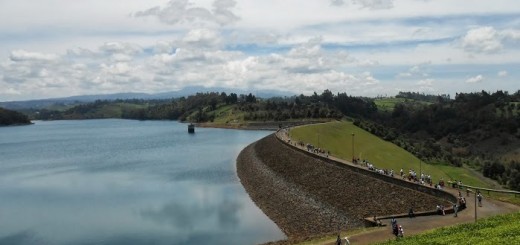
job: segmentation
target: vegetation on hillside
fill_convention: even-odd
[[[496,216],[490,218],[478,220],[476,223],[471,223],[441,228],[415,236],[406,237],[399,240],[389,241],[382,244],[439,244],[520,244],[520,213],[516,213]]]
[[[481,170],[486,177],[492,178],[513,189],[520,190],[520,156],[514,157],[515,153],[520,147],[520,106],[518,106],[520,99],[520,91],[513,94],[501,91],[490,93],[484,91],[477,93],[458,93],[453,101],[445,97],[439,96],[436,103],[428,104],[415,104],[411,106],[405,103],[397,103],[392,111],[380,112],[369,120],[355,120],[356,125],[386,140],[390,141],[412,153],[428,163],[449,163],[455,166],[470,165]],[[507,161],[502,155],[508,155]]]
[[[16,111],[8,110],[0,107],[0,126],[15,125],[17,125],[30,124],[31,122],[27,116],[23,114]]]
[[[484,91],[476,93],[458,93],[453,100],[449,95],[432,95],[410,92],[401,92],[394,98],[367,98],[350,96],[345,93],[332,94],[328,89],[319,94],[279,97],[266,99],[258,98],[252,94],[201,93],[169,100],[125,100],[101,101],[55,110],[33,110],[27,112],[32,119],[50,120],[65,119],[120,118],[144,120],[176,120],[203,123],[226,124],[254,122],[351,118],[355,125],[371,133],[404,149],[429,164],[449,164],[455,166],[468,165],[480,171],[486,176],[492,178],[513,189],[520,190],[520,91],[513,94],[502,91],[490,93]]]
[[[294,140],[312,144],[328,151],[333,155],[342,159],[349,160],[353,158],[352,154],[354,149],[355,158],[368,161],[378,168],[392,170],[397,176],[401,168],[407,173],[410,169],[430,175],[435,182],[442,178],[445,180],[460,180],[469,185],[485,187],[491,188],[491,186],[477,178],[466,169],[448,165],[429,164],[425,162],[421,162],[417,157],[400,147],[390,142],[384,140],[356,126],[351,122],[342,121],[318,124],[295,128],[290,131],[291,136]],[[354,147],[351,146],[354,142]]]
[[[54,110],[41,110],[28,112],[35,119],[47,120],[74,119],[113,118],[122,118],[144,120],[176,120],[196,122],[212,122],[216,120],[222,121],[221,117],[229,116],[230,113],[240,115],[240,120],[249,121],[280,121],[313,118],[329,118],[338,119],[345,115],[355,117],[364,117],[377,112],[377,107],[372,101],[368,99],[349,96],[345,93],[334,94],[327,90],[320,95],[315,93],[310,96],[303,95],[286,98],[279,98],[261,99],[251,94],[243,95],[210,92],[212,93],[198,93],[194,95],[170,100],[132,100],[98,101],[82,105],[75,106],[62,111]]]

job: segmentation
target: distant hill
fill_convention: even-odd
[[[189,86],[177,91],[162,92],[153,94],[145,93],[134,93],[130,92],[126,93],[102,94],[94,95],[83,95],[58,98],[41,99],[37,100],[18,101],[0,102],[0,106],[11,110],[30,109],[28,108],[39,109],[48,108],[54,106],[61,106],[70,107],[76,105],[93,102],[97,100],[113,100],[122,99],[120,100],[137,99],[149,100],[158,99],[167,99],[183,97],[195,94],[199,92],[221,92],[241,94],[253,93],[257,98],[263,98],[293,96],[294,93],[284,91],[272,90],[255,90],[249,91],[231,88],[217,87]]]
[[[26,115],[23,114],[15,111],[9,110],[2,108],[0,108],[0,126],[19,125],[30,124],[31,122]]]

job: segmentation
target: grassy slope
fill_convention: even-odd
[[[212,111],[206,111],[206,113],[215,115],[213,122],[206,124],[210,125],[212,124],[216,125],[220,125],[247,124],[251,122],[265,122],[260,120],[255,121],[251,120],[246,121],[244,118],[246,113],[238,109],[238,105],[220,105],[216,110]],[[330,119],[324,118],[314,118],[312,119],[287,119],[287,121],[296,121],[298,122],[307,120],[312,121],[319,121],[317,120],[326,121],[330,121]],[[259,111],[254,112],[259,114],[264,113],[268,113],[268,111],[259,110]],[[197,112],[193,112],[190,116],[193,117]]]
[[[429,102],[422,101],[410,99],[400,98],[388,97],[390,98],[385,98],[375,99],[374,102],[380,111],[393,111],[394,108],[396,104],[401,103],[407,102],[408,103],[412,103],[420,105],[423,105],[432,104]]]
[[[238,110],[237,111],[236,105],[225,105],[218,108],[215,111],[211,112],[215,114],[215,118],[214,123],[218,124],[235,123],[243,123],[244,113]]]
[[[398,241],[390,241],[382,244],[520,244],[520,213],[515,213],[513,214],[501,215],[481,220],[476,223],[465,224],[449,227],[440,228],[415,236],[407,237]]]
[[[380,99],[375,99],[374,102],[378,108],[379,110],[386,111],[393,111],[394,108],[397,103],[401,103],[405,101],[405,99],[403,98],[382,98]]]
[[[296,128],[291,130],[291,135],[294,139],[315,145],[330,151],[332,155],[348,160],[352,159],[352,133],[354,133],[354,147],[355,155],[361,159],[365,159],[369,161],[379,168],[393,169],[396,173],[402,168],[407,172],[410,168],[419,171],[420,167],[419,159],[414,156],[410,153],[390,142],[385,141],[354,125],[350,122],[333,122]],[[491,187],[486,183],[473,175],[469,170],[445,165],[434,165],[422,163],[422,172],[431,175],[434,181],[444,178],[444,180],[460,180],[464,183],[484,187]]]

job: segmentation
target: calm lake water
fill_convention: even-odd
[[[195,134],[189,135],[185,124],[168,121],[86,120],[82,121],[63,121],[37,122],[32,126],[0,127],[0,244],[252,244],[282,239],[285,235],[251,201],[241,185],[236,174],[236,157],[245,146],[271,133],[266,131],[249,131],[197,128]]]

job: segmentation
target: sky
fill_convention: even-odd
[[[400,91],[410,91],[434,94],[504,90],[513,93],[520,89],[520,0],[304,0],[112,0],[0,0],[0,101],[26,100],[92,94],[127,92],[157,93],[178,90],[188,86],[222,87],[237,88],[253,92],[264,89],[271,89],[300,94],[309,94],[329,89],[334,93],[343,92],[356,96],[394,96]]]

